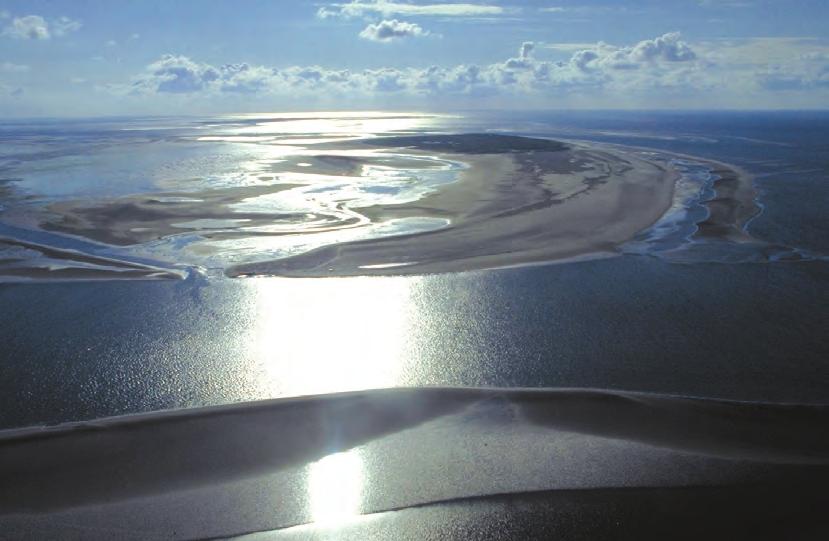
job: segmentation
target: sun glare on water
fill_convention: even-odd
[[[352,449],[348,451],[331,454],[308,466],[308,486],[311,517],[315,523],[326,525],[335,524],[360,513],[363,488],[363,479],[362,462],[358,450]]]
[[[406,379],[406,362],[412,357],[412,330],[424,315],[419,312],[414,298],[416,294],[418,279],[390,278],[379,280],[356,278],[313,280],[315,279],[249,279],[256,325],[250,332],[251,356],[256,359],[262,393],[271,396],[286,396],[396,386]]]

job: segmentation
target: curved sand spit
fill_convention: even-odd
[[[460,173],[458,180],[413,203],[358,208],[352,209],[376,221],[419,216],[448,218],[451,224],[439,230],[325,246],[294,257],[233,266],[226,273],[231,276],[266,274],[298,276],[409,274],[463,271],[535,263],[609,252],[658,220],[670,205],[676,172],[659,162],[645,160],[635,154],[607,148],[515,137],[480,136],[459,136],[391,138],[381,143],[415,151],[463,152],[445,156],[468,163],[468,168]],[[469,152],[469,146],[463,138],[474,137],[476,153]]]

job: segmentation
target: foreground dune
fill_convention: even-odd
[[[819,506],[826,503],[825,481],[829,480],[829,410],[824,406],[756,404],[607,391],[446,388],[406,388],[329,395],[130,416],[49,427],[0,432],[0,530],[11,536],[159,539],[209,537],[287,528],[303,523],[354,525],[359,514],[411,509],[411,513],[386,517],[382,521],[412,520],[424,506],[436,513],[461,513],[457,520],[468,520],[492,505],[510,513],[533,500],[542,509],[570,508],[560,524],[588,523],[590,515],[603,508],[602,520],[609,520],[627,506],[642,521],[655,520],[648,509],[663,506],[660,519],[669,528],[671,516],[700,526],[714,513],[731,520],[751,520],[743,528],[767,519],[820,522]],[[769,517],[751,517],[747,507],[770,508]]]

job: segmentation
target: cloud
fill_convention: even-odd
[[[54,34],[57,36],[62,36],[78,30],[82,27],[82,22],[63,16],[52,22],[52,26],[54,30]]]
[[[336,3],[321,7],[316,13],[319,18],[341,17],[346,18],[364,17],[378,14],[387,17],[396,15],[411,16],[431,16],[454,17],[486,16],[499,15],[505,12],[504,8],[492,5],[464,3],[409,4],[385,0],[367,1],[355,0],[349,3]]]
[[[633,8],[628,5],[621,5],[624,2],[618,2],[619,5],[581,5],[541,7],[537,10],[542,13],[549,13],[558,14],[564,16],[569,20],[588,21],[590,16],[605,15],[623,13],[633,13],[642,12],[641,8]],[[574,20],[573,16],[580,17]],[[562,20],[561,16],[556,18]]]
[[[829,53],[829,43],[824,39],[804,37],[748,37],[711,40],[698,43],[695,46],[700,52],[713,61],[722,64],[731,64],[747,66],[767,66],[775,64],[792,64],[804,59],[803,55]]]
[[[600,42],[574,52],[566,61],[549,61],[535,58],[536,45],[532,42],[522,42],[515,57],[487,65],[465,64],[448,67],[432,66],[425,68],[384,68],[360,70],[333,70],[315,66],[298,66],[281,69],[243,63],[217,66],[201,63],[182,55],[165,55],[149,65],[132,83],[113,89],[124,94],[181,94],[216,96],[242,93],[258,95],[368,97],[392,94],[416,97],[435,96],[513,96],[517,95],[556,96],[572,92],[586,93],[607,91],[608,95],[642,94],[657,89],[661,92],[693,92],[709,84],[704,77],[704,66],[696,52],[675,33],[670,33],[621,48]],[[391,32],[401,24],[397,21],[383,21],[393,23],[389,34],[382,33],[383,24],[370,25],[373,39],[390,39]]]
[[[581,70],[634,70],[666,64],[691,62],[697,60],[697,55],[687,43],[681,40],[679,32],[671,32],[653,39],[643,40],[632,46],[619,47],[600,42],[594,46],[574,52],[571,61]]]
[[[680,34],[677,32],[672,32],[651,40],[645,40],[640,42],[632,49],[631,53],[634,59],[646,61],[662,60],[670,62],[683,62],[696,59],[696,54],[691,49],[689,45],[680,39]]]
[[[184,56],[166,55],[147,66],[145,77],[140,80],[140,85],[160,93],[191,93],[206,89],[210,83],[219,79],[219,71],[210,65],[197,63]]]
[[[759,91],[769,93],[802,91],[825,92],[829,89],[829,42],[825,39],[809,37],[749,37],[743,38],[722,39],[701,42],[695,46],[710,65],[711,69],[732,74],[730,80],[739,79],[744,81],[743,90],[747,92],[755,92]]]
[[[11,20],[11,24],[4,28],[2,34],[11,37],[19,39],[47,40],[53,36],[63,36],[71,32],[76,31],[81,28],[82,24],[78,21],[66,17],[62,17],[49,21],[38,15],[29,15],[21,17],[16,17]]]
[[[425,36],[430,33],[425,31],[417,24],[391,19],[368,25],[365,29],[360,32],[359,37],[373,41],[386,42],[401,38]]]
[[[580,42],[567,42],[565,43],[544,43],[540,46],[546,49],[550,49],[559,51],[572,53],[573,52],[585,49],[588,49],[596,45],[594,43]]]
[[[51,37],[48,24],[43,17],[36,15],[29,15],[27,16],[14,18],[9,26],[4,29],[4,35],[20,39],[46,40]]]
[[[771,91],[805,91],[819,89],[829,89],[829,59],[817,60],[821,62],[817,65],[801,66],[772,66],[766,71],[757,74],[757,84],[763,89]]]

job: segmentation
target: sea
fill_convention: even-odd
[[[829,112],[471,111],[450,114],[308,113],[197,117],[0,120],[0,236],[86,253],[176,268],[182,280],[0,280],[0,428],[62,423],[125,414],[294,396],[402,386],[449,386],[613,389],[745,401],[829,404]],[[417,276],[326,278],[226,278],[218,269],[215,254],[199,259],[183,248],[200,240],[192,231],[138,247],[110,246],[77,236],[42,230],[20,218],[55,202],[173,190],[177,192],[242,185],[286,157],[277,149],[321,140],[432,132],[471,133],[490,132],[625,146],[671,156],[683,171],[673,206],[663,219],[609,257],[493,270]],[[749,234],[773,251],[731,242],[694,241],[694,224],[706,218],[704,201],[715,196],[712,173],[692,157],[733,164],[752,176],[760,212],[745,227]],[[386,168],[362,194],[401,197],[399,176]],[[228,257],[250,257],[254,247],[228,243]],[[348,188],[334,187],[317,203],[329,204]],[[451,163],[420,181],[440,183]],[[267,250],[303,250],[314,246],[267,246]]]

